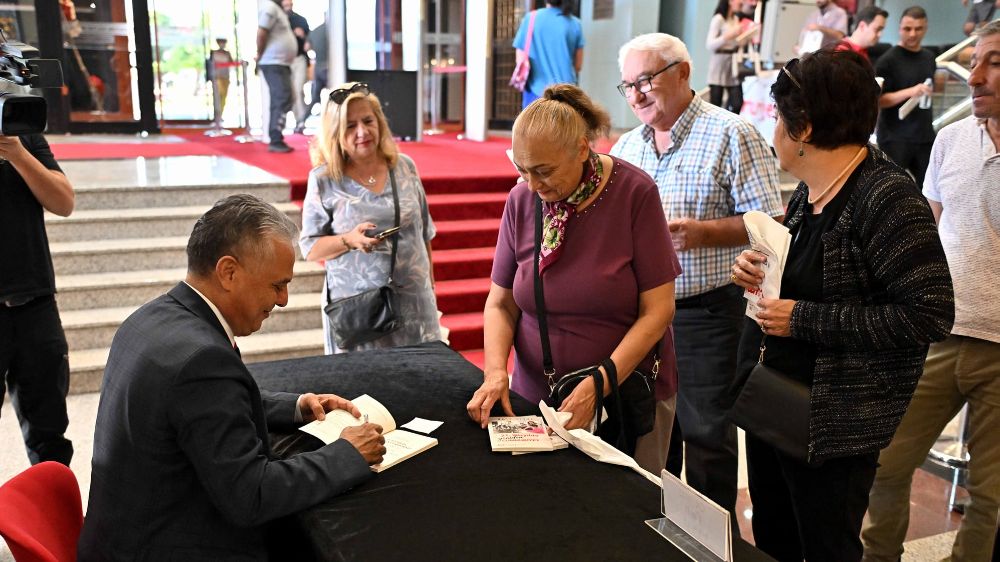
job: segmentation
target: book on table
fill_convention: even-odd
[[[551,451],[567,447],[566,442],[560,439],[555,443],[541,416],[501,416],[489,418],[488,431],[492,451],[517,453]]]
[[[356,418],[346,410],[334,410],[326,413],[326,420],[310,422],[299,429],[316,437],[326,444],[330,444],[340,438],[341,432],[348,427],[359,426],[366,421],[380,425],[383,429],[386,451],[383,460],[380,464],[372,466],[373,471],[380,472],[430,448],[438,444],[437,439],[397,428],[395,420],[387,409],[373,397],[365,394],[351,401],[362,412],[362,418]]]

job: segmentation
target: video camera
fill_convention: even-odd
[[[29,88],[59,88],[64,84],[60,62],[55,59],[38,59],[38,50],[24,43],[7,40],[0,30],[0,80]],[[47,118],[47,108],[44,98],[34,95],[0,92],[0,135],[11,136],[43,133],[46,126]]]

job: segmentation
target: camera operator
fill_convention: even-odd
[[[6,385],[17,413],[29,458],[32,464],[50,460],[69,465],[73,452],[72,443],[63,436],[68,423],[66,401],[69,381],[68,348],[56,305],[54,272],[44,223],[43,210],[67,217],[74,208],[73,188],[56,161],[44,137],[39,134],[19,136],[0,136],[0,241],[0,351],[0,405]]]

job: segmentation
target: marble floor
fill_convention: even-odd
[[[103,160],[68,160],[59,164],[76,189],[88,188],[99,189],[129,188],[153,186],[168,187],[172,186],[227,185],[241,186],[268,185],[276,183],[287,184],[286,180],[258,168],[225,156],[198,155],[194,156],[176,156]]]

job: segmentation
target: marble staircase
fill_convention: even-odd
[[[98,392],[112,339],[120,323],[139,306],[172,288],[186,273],[186,240],[195,221],[217,200],[232,193],[249,192],[273,203],[298,224],[302,216],[298,207],[289,201],[288,181],[226,157],[205,156],[69,161],[60,164],[76,191],[76,209],[70,217],[45,216],[55,272],[60,312],[70,351],[70,393]],[[324,275],[321,266],[298,259],[287,307],[277,309],[258,334],[240,340],[240,349],[246,362],[282,359],[323,353],[319,301]]]

